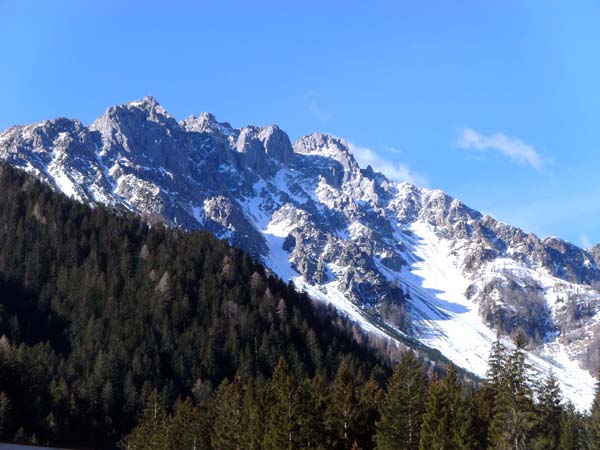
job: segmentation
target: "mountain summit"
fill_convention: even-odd
[[[0,134],[0,159],[37,176],[68,196],[86,203],[99,203],[136,212],[146,219],[188,229],[204,229],[244,249],[282,277],[317,299],[333,303],[368,331],[399,340],[417,342],[438,350],[461,367],[483,377],[491,344],[498,333],[506,337],[521,331],[529,340],[529,359],[536,371],[555,370],[566,395],[581,408],[590,407],[594,380],[589,371],[598,367],[600,313],[600,253],[597,248],[585,250],[557,238],[542,239],[475,211],[443,192],[392,181],[369,168],[361,168],[344,140],[318,132],[292,142],[279,126],[249,126],[238,129],[206,112],[178,122],[152,97],[110,108],[90,126],[64,118],[10,128]]]

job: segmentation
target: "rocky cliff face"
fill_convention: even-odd
[[[600,325],[600,296],[596,289],[600,279],[598,248],[585,250],[556,238],[542,239],[475,211],[442,192],[391,181],[381,174],[359,166],[344,140],[317,132],[292,142],[278,126],[233,128],[207,112],[178,122],[151,97],[111,108],[88,127],[76,120],[58,119],[31,125],[13,127],[0,134],[0,159],[36,175],[67,195],[84,202],[101,203],[133,211],[145,217],[188,229],[205,229],[249,252],[285,279],[291,280],[315,297],[333,303],[375,333],[386,334],[393,330],[437,349],[463,367],[483,376],[489,347],[498,331],[507,335],[522,329],[530,338],[532,362],[539,371],[553,366],[570,397],[584,406],[594,381],[581,367],[594,369],[598,362],[597,330]]]

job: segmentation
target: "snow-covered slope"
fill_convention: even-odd
[[[582,408],[589,407],[594,382],[588,370],[598,365],[600,302],[598,291],[600,250],[584,250],[555,238],[540,239],[473,210],[442,192],[394,182],[368,167],[360,168],[344,140],[317,132],[292,143],[278,126],[235,128],[207,113],[178,122],[151,97],[111,108],[88,127],[75,120],[59,119],[9,129],[0,134],[0,159],[36,175],[67,195],[84,202],[101,203],[133,211],[150,220],[191,229],[205,229],[241,247],[315,298],[332,303],[374,334],[421,343],[438,350],[461,367],[484,376],[490,347],[498,332],[507,337],[520,329],[529,337],[530,361],[537,371],[545,372],[552,366],[568,396]]]
[[[487,369],[487,362],[491,345],[497,339],[497,334],[483,319],[479,313],[478,304],[467,298],[466,293],[477,275],[467,274],[460,269],[460,258],[453,254],[451,243],[438,237],[432,227],[425,223],[415,221],[410,228],[414,235],[409,244],[412,250],[419,260],[400,276],[410,287],[412,294],[412,302],[418,312],[415,319],[419,325],[417,334],[422,342],[441,351],[444,355],[461,367],[467,367],[477,375],[484,376]],[[590,402],[596,379],[569,358],[565,347],[557,339],[541,345],[537,352],[529,354],[529,362],[536,372],[546,374],[553,370],[559,379],[565,395],[582,408],[586,408]],[[504,338],[504,343],[509,349],[512,345],[510,340]],[[523,270],[516,266],[515,270]]]

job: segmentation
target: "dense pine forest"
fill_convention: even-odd
[[[75,203],[10,167],[0,165],[0,440],[41,443],[99,449],[300,449],[424,450],[429,449],[573,449],[600,450],[600,396],[595,401],[591,414],[584,416],[563,400],[552,373],[544,380],[530,380],[520,337],[512,351],[497,342],[492,351],[488,379],[473,383],[452,367],[435,367],[408,351],[399,358],[391,349],[373,342],[353,324],[330,308],[315,303],[266,271],[246,255],[205,233],[168,229],[157,223],[150,226],[134,215]]]
[[[477,387],[463,382],[453,366],[449,366],[443,378],[426,379],[422,366],[411,352],[407,353],[383,387],[374,379],[358,380],[343,361],[333,381],[328,384],[319,375],[300,379],[294,376],[284,358],[280,359],[271,379],[264,383],[242,377],[239,373],[231,380],[224,380],[215,391],[205,390],[197,391],[192,399],[178,400],[171,410],[157,391],[150,393],[139,424],[121,443],[122,447],[133,450],[148,449],[280,450],[284,449],[473,450],[596,450],[600,448],[600,395],[595,400],[591,416],[579,414],[571,404],[563,402],[555,377],[550,373],[544,381],[530,380],[521,338],[517,337],[515,349],[510,352],[498,341],[491,352],[489,376]]]
[[[157,225],[150,227],[131,214],[116,214],[101,207],[91,208],[71,201],[12,168],[0,165],[0,415],[0,440],[14,440],[110,449],[134,426],[149,394],[156,389],[167,404],[219,386],[224,379],[233,379],[236,374],[259,383],[270,377],[281,356],[285,357],[295,377],[320,375],[330,382],[343,360],[359,383],[372,377],[382,383],[388,377],[390,362],[358,342],[364,339],[356,327],[329,308],[319,308],[239,251],[203,232],[187,233]]]

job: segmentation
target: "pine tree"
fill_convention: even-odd
[[[329,407],[327,411],[327,423],[330,440],[333,448],[338,449],[350,449],[355,439],[358,414],[357,400],[353,378],[344,359],[342,361],[337,372],[332,388]]]
[[[387,392],[380,408],[380,419],[377,423],[377,431],[376,438],[378,450],[395,450],[399,449],[414,450],[418,449],[422,419],[425,407],[425,400],[427,385],[421,367],[413,352],[408,352],[403,358],[402,362],[398,365],[388,383]]]
[[[479,440],[479,433],[478,426],[486,426],[476,422],[478,415],[477,406],[472,397],[467,397],[463,402],[455,417],[455,423],[453,431],[454,448],[457,450],[471,450],[479,448],[485,448]]]
[[[448,418],[445,406],[444,392],[441,381],[436,378],[430,385],[423,418],[423,423],[421,428],[419,450],[447,450],[450,439],[450,435],[447,422]]]
[[[212,445],[214,450],[238,450],[242,449],[243,423],[242,419],[243,403],[243,384],[240,376],[237,374],[232,383],[228,383],[226,380],[219,386],[214,403],[214,423],[211,438]]]
[[[471,449],[475,446],[472,425],[471,412],[463,398],[463,388],[454,365],[449,365],[442,381],[437,380],[430,385],[420,438],[419,450],[454,450]]]
[[[329,404],[329,395],[328,388],[322,377],[318,375],[312,379],[306,378],[298,388],[298,426],[297,439],[300,448],[309,450],[324,449],[327,435],[327,429],[325,423],[326,412]]]
[[[525,450],[529,448],[531,437],[531,431],[534,425],[534,416],[531,386],[528,373],[530,367],[526,362],[524,350],[524,338],[519,334],[515,341],[515,348],[508,359],[505,373],[500,385],[495,402],[493,416],[490,429],[491,450]]]
[[[195,385],[193,389],[193,396],[195,405],[195,409],[198,415],[197,420],[198,424],[196,434],[197,449],[212,449],[211,438],[214,414],[214,393],[211,385],[207,382],[203,382],[199,380]]]
[[[506,348],[502,343],[500,339],[500,335],[498,335],[496,341],[493,343],[488,361],[488,370],[486,376],[486,384],[492,392],[492,397],[495,397],[499,391],[504,379],[506,370],[507,360]]]
[[[598,379],[596,385],[596,391],[594,400],[592,406],[588,429],[589,429],[589,450],[600,450],[600,368],[598,374]]]
[[[245,386],[243,402],[243,412],[242,423],[244,450],[261,450],[264,433],[264,415],[262,397],[253,379],[249,379]]]
[[[130,450],[164,450],[168,445],[169,436],[168,435],[169,427],[166,409],[163,401],[155,388],[151,393],[147,401],[140,421],[138,425],[125,439],[127,446]]]
[[[185,399],[177,408],[169,423],[169,449],[174,450],[185,449],[196,450],[200,448],[201,438],[201,425],[199,411],[194,408],[190,399]]]
[[[539,388],[537,398],[538,398],[536,435],[533,446],[534,450],[557,450],[559,447],[561,432],[560,426],[562,413],[560,389],[556,378],[552,370]]]
[[[11,423],[11,403],[8,397],[4,392],[0,392],[0,437],[7,438],[6,432],[10,429]]]
[[[561,415],[560,426],[561,431],[559,447],[560,450],[578,450],[582,447],[580,445],[582,438],[582,432],[581,428],[580,417],[573,404],[569,402]]]
[[[379,407],[383,395],[379,384],[372,378],[361,386],[358,396],[358,416],[357,421],[360,425],[356,431],[356,443],[364,450],[369,450],[373,448],[374,444],[374,438],[376,431],[376,424],[379,419]]]
[[[298,416],[297,408],[298,404],[296,397],[296,384],[294,379],[284,358],[280,358],[279,362],[274,372],[272,381],[270,385],[267,403],[268,407],[263,444],[264,450],[290,450],[296,447],[297,440]]]

